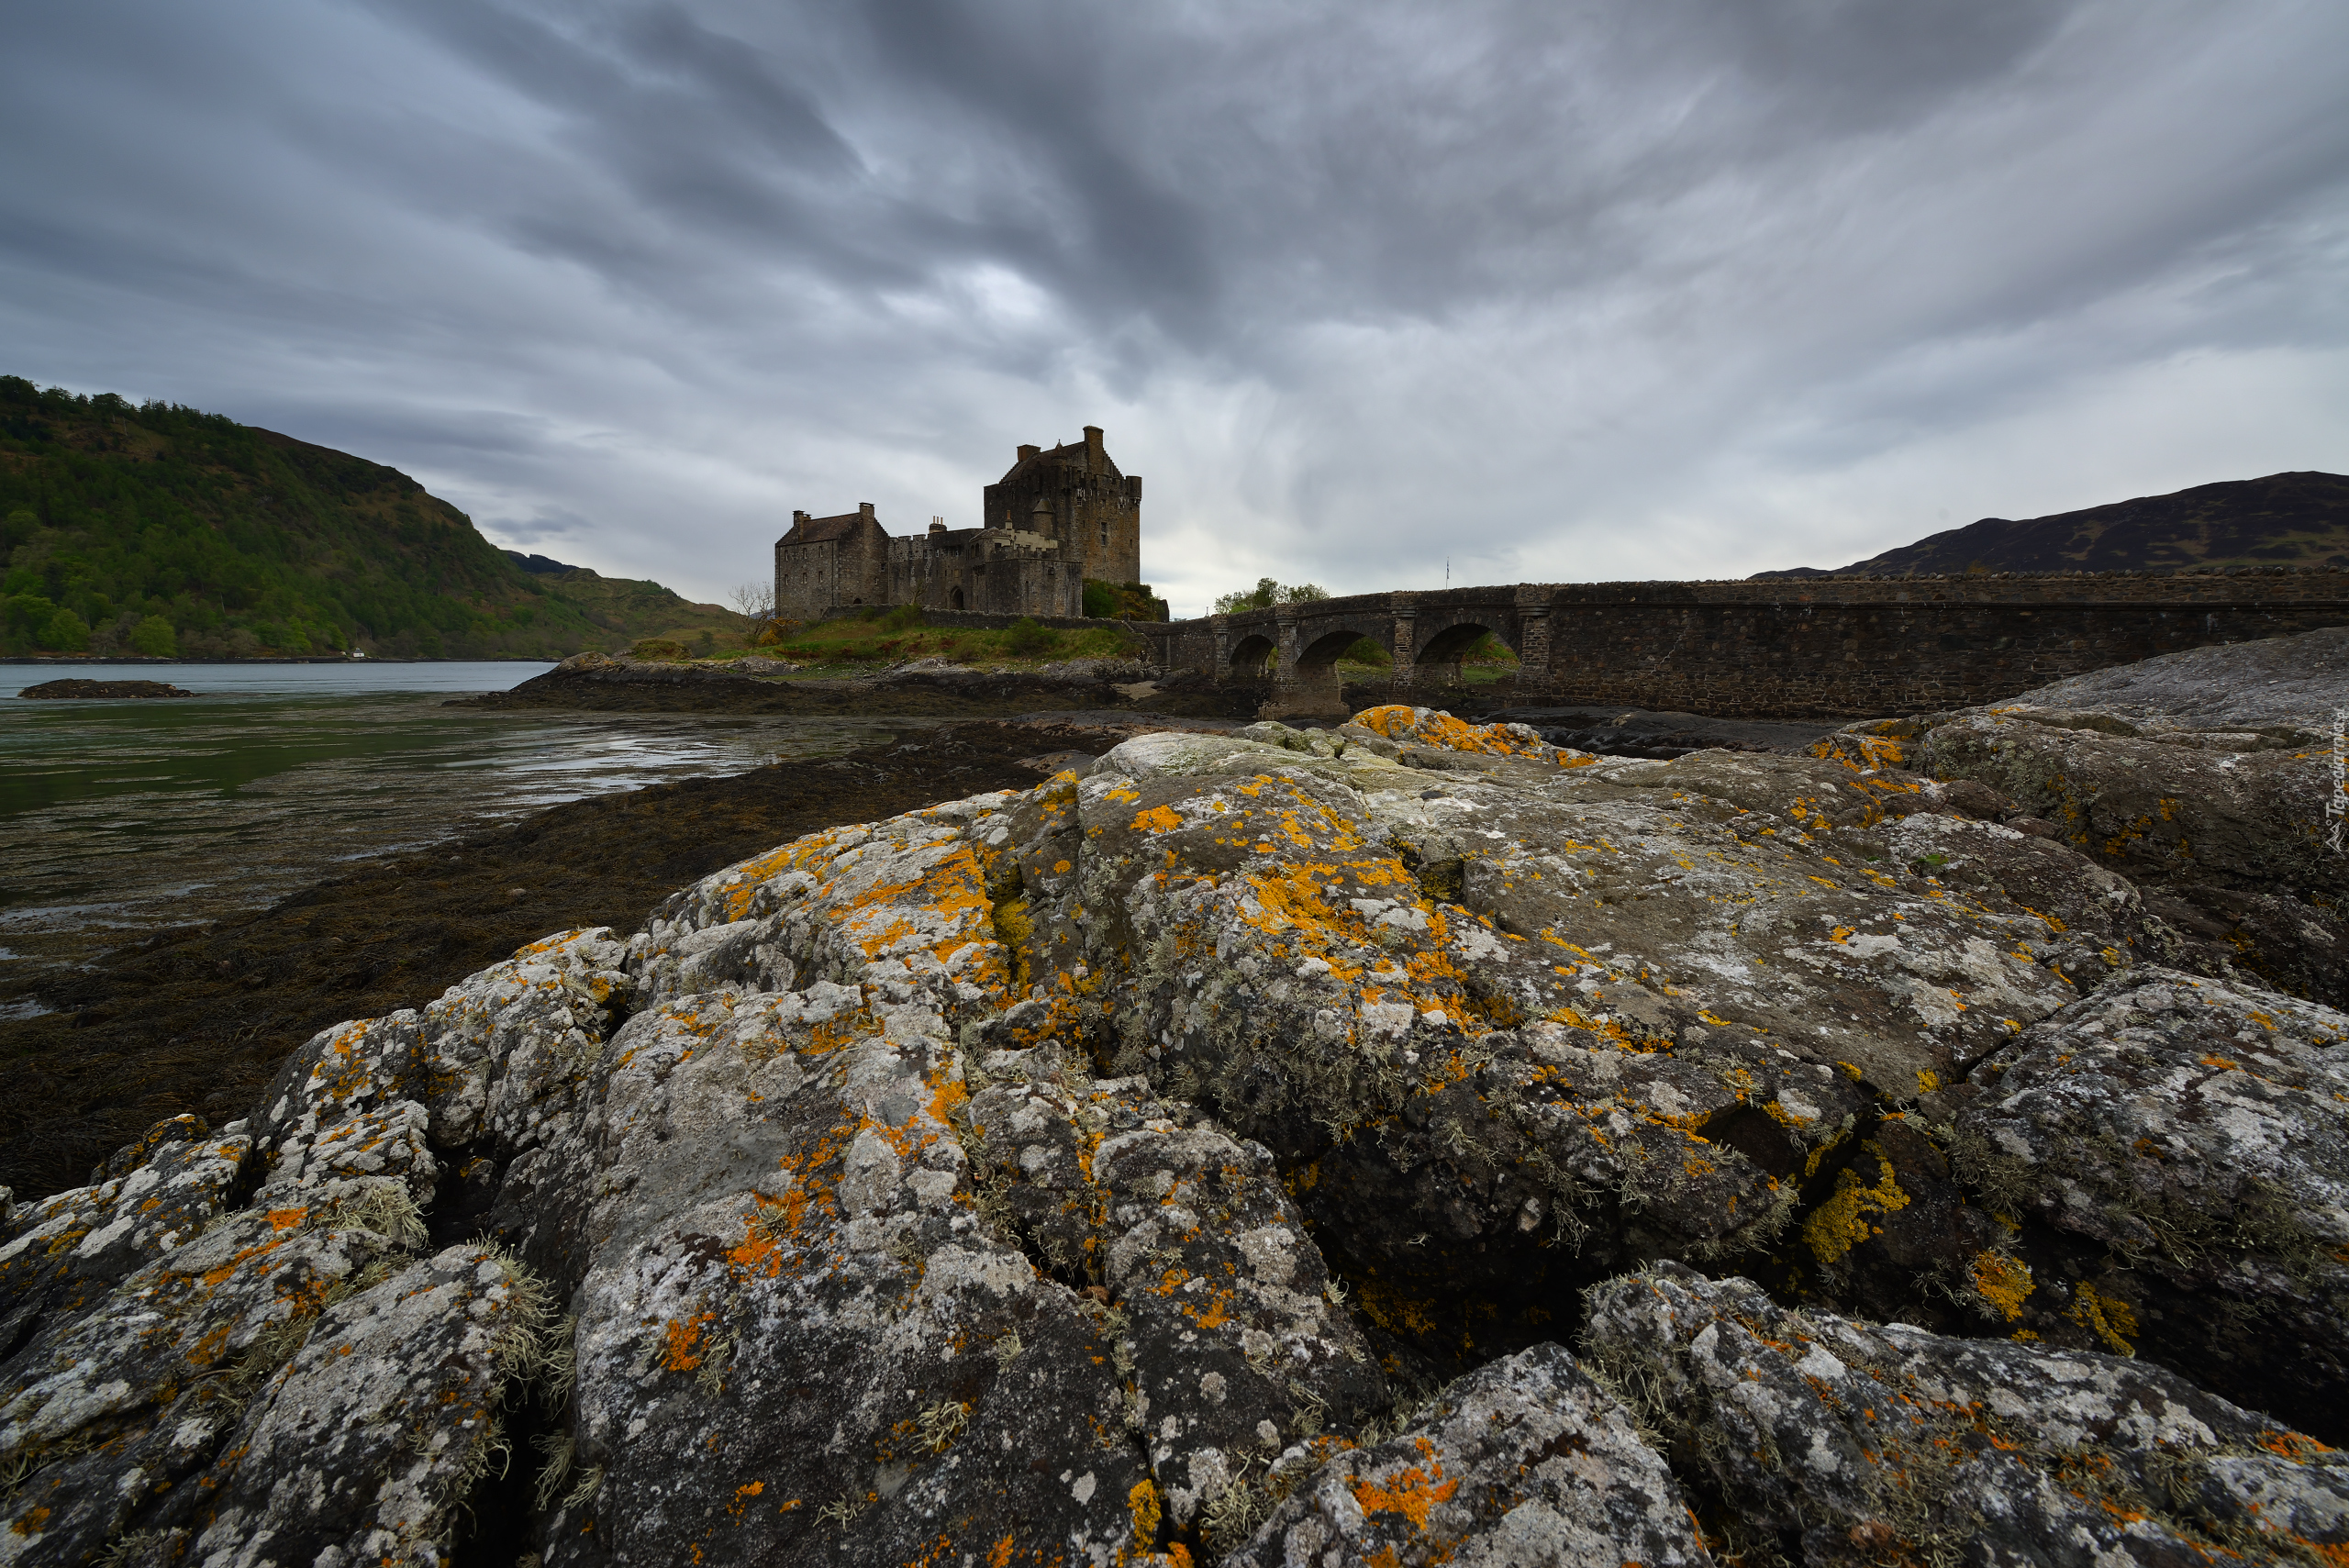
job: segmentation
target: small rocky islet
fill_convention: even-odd
[[[2340,967],[2349,864],[2326,840],[2349,628],[2151,660],[1965,712],[1846,727],[1801,757],[1700,750],[1668,761],[1595,755],[1421,707],[1375,707],[1332,731],[1142,732],[1041,782],[796,839],[675,892],[635,931],[560,931],[409,1009],[324,1030],[292,1056],[249,1118],[159,1124],[74,1189],[10,1207],[0,1250],[0,1562],[1068,1563],[2340,1563],[2348,1554],[2349,1203],[2349,1023]]]
[[[97,680],[86,678],[62,678],[26,686],[17,694],[20,698],[40,700],[70,700],[170,699],[196,697],[199,694],[162,682],[141,680]]]

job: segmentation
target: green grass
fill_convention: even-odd
[[[757,648],[755,653],[801,664],[803,675],[855,674],[907,661],[940,658],[968,666],[1031,669],[1051,662],[1081,658],[1112,659],[1147,657],[1147,650],[1114,628],[1065,630],[1039,627],[1004,628],[934,628],[922,625],[918,613],[901,609],[872,618],[830,620],[804,625],[779,641]]]

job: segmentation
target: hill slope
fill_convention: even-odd
[[[528,573],[537,590],[576,609],[591,625],[611,634],[615,642],[656,636],[696,646],[706,634],[714,641],[730,642],[743,628],[743,617],[720,606],[688,601],[656,581],[606,577],[589,568],[563,565],[546,557],[507,550],[503,552]]]
[[[2349,476],[2306,471],[2196,486],[2186,490],[2027,520],[1985,518],[1839,569],[1842,574],[1898,575],[1979,572],[2164,571],[2232,565],[2349,564]],[[1754,573],[1761,580],[1837,574],[1812,567]]]
[[[0,375],[0,652],[176,653],[194,659],[323,653],[356,649],[378,655],[466,658],[513,656],[559,658],[587,647],[608,648],[707,618],[667,613],[658,595],[693,610],[657,584],[618,605],[581,604],[554,583],[526,572],[478,533],[465,515],[393,468],[180,406],[134,405],[112,394],[83,397]]]

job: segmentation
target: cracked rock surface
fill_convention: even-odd
[[[1633,1396],[1730,1551],[1822,1564],[1944,1560],[2002,1563],[2088,1564],[2335,1559],[2349,1538],[2349,1467],[2325,1446],[2143,1362],[2006,1341],[1951,1340],[1911,1328],[1785,1308],[1748,1280],[1709,1280],[1676,1264],[1661,1264],[1594,1291],[1586,1339],[1592,1358]]]
[[[2221,1392],[2253,1399],[2332,1442],[2349,1439],[2349,1017],[2317,1005],[2171,971],[2147,969],[2039,1025],[1939,1100],[1959,1171],[1987,1205],[2024,1222],[2002,1260],[1984,1262],[2011,1284],[2011,1321],[2043,1337],[2157,1357]]]
[[[1393,1437],[1344,1452],[1317,1469],[1227,1561],[1237,1568],[1314,1568],[1321,1563],[1383,1562],[1419,1565],[1440,1562],[1559,1568],[1578,1564],[1635,1562],[1668,1568],[1710,1563],[1676,1482],[1620,1402],[1588,1376],[1564,1348],[1545,1342],[1462,1376]]]
[[[1593,756],[1427,710],[1386,707],[1335,732],[1142,733],[1076,773],[784,844],[678,891],[636,932],[558,932],[413,1008],[322,1030],[242,1123],[165,1122],[63,1195],[0,1211],[0,1562],[1010,1563],[2339,1562],[2349,1550],[2343,1440],[2349,1018],[2170,919],[2127,855],[2082,845],[1999,782],[1906,771],[1936,750],[1897,726],[1852,727],[1803,758],[1697,751],[1667,762]]]
[[[1909,739],[1893,740],[1937,775],[1990,785],[2059,839],[2142,884],[2164,918],[2211,953],[2199,970],[2231,962],[2279,988],[2339,1006],[2349,1004],[2349,860],[2332,842],[2340,817],[2326,815],[2336,713],[2349,704],[2349,628],[2326,628],[2285,638],[2189,651],[2068,679],[1998,704],[1887,726]]]

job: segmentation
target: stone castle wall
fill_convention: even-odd
[[[774,594],[777,614],[802,620],[819,616],[833,605],[854,606],[883,602],[886,593],[885,539],[852,536],[805,544],[777,544],[774,553]]]
[[[919,606],[927,611],[970,611],[1008,616],[1078,616],[1083,610],[1083,572],[1063,541],[1034,534],[991,529],[933,530],[930,533],[888,539],[888,604]]]

